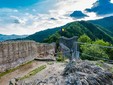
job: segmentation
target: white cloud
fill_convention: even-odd
[[[53,7],[47,8],[49,10],[45,10],[49,12],[41,13],[40,12],[36,10],[38,9],[41,8],[42,9],[44,9],[44,7],[42,8],[41,7],[34,5],[36,6],[28,8],[29,11],[25,11],[26,9],[25,10],[21,9],[23,10],[18,10],[14,12],[10,12],[10,18],[15,19],[17,19],[20,23],[21,24],[10,23],[8,22],[6,26],[5,24],[7,23],[5,23],[1,25],[0,23],[0,33],[3,34],[32,34],[38,31],[43,30],[48,28],[52,28],[66,24],[66,23],[74,21],[75,20],[70,17],[69,18],[69,13],[70,15],[73,11],[78,10],[80,10],[89,15],[90,17],[84,19],[86,20],[91,19],[95,19],[98,17],[94,14],[96,13],[89,13],[82,11],[87,8],[91,8],[93,3],[97,0],[54,0],[55,4],[54,2]],[[45,2],[43,2],[43,7],[45,4],[47,5],[51,5],[48,3],[52,1],[53,4],[53,0],[48,0]],[[55,18],[55,20],[51,20],[50,18]],[[40,7],[39,8],[35,8],[38,7]],[[32,13],[31,11],[32,8]],[[8,18],[7,16],[6,18]],[[41,3],[40,5],[41,6]]]
[[[19,11],[15,9],[5,8],[1,8],[0,11],[2,13],[9,13],[13,12],[17,12]]]
[[[111,3],[113,3],[113,0],[111,0]]]

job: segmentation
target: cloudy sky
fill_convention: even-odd
[[[76,0],[0,0],[0,34],[16,34],[20,35],[25,34],[32,34],[41,30],[44,30],[48,28],[52,28],[66,24],[66,23],[78,20],[81,20],[81,19],[77,19],[70,16],[74,11],[80,11],[89,17],[82,18],[83,21],[84,20],[96,19],[101,18],[107,16],[109,16],[113,14],[113,0]]]

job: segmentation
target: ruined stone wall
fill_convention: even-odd
[[[38,43],[37,46],[37,54],[38,52],[36,59],[54,59],[54,57],[53,57],[55,54],[55,43],[48,44],[44,43],[46,44],[42,44]]]
[[[9,69],[13,68],[22,64],[29,61],[33,60],[38,57],[44,57],[42,58],[46,57],[46,51],[47,49],[47,53],[54,53],[54,49],[55,49],[52,43],[52,45],[45,44],[47,45],[43,44],[37,44],[36,42],[32,41],[7,41],[5,42],[0,42],[0,72],[3,72]],[[52,50],[53,52],[50,51]]]

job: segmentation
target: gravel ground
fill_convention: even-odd
[[[98,66],[94,64],[89,61],[85,61],[79,60],[75,62],[75,61],[70,62],[66,64],[67,63],[59,63],[53,62],[55,63],[51,65],[47,65],[47,68],[44,70],[40,72],[36,75],[31,77],[31,78],[24,80],[18,83],[20,84],[17,85],[113,85],[113,75],[110,71]],[[106,65],[108,64],[103,64]]]
[[[52,62],[54,63],[50,65],[47,63],[46,62],[47,68],[36,74],[36,75],[26,79],[22,81],[21,82],[25,81],[23,82],[26,83],[33,83],[31,82],[36,81],[39,82],[37,81],[44,83],[42,82],[47,82],[48,80],[48,83],[51,78],[52,82],[56,82],[56,78],[60,77],[59,78],[59,80],[61,76],[62,77],[62,74],[64,73],[62,73],[66,65],[65,63]],[[62,78],[62,79],[63,79],[64,78]],[[50,84],[50,83],[49,82],[49,84]]]
[[[41,71],[35,75],[30,77],[30,78],[25,79],[17,82],[17,85],[113,85],[113,74],[109,72],[109,68],[112,68],[113,66],[112,64],[102,63],[98,61],[97,62],[85,61],[80,60],[75,63],[72,62],[68,63],[63,63],[54,61],[52,62],[48,62],[44,61],[44,62],[35,61],[31,64],[25,66],[11,73],[6,75],[0,79],[0,85],[8,85],[9,81],[12,79],[25,76],[27,74],[34,69],[35,69],[40,66],[45,65],[46,65],[46,68]],[[96,65],[97,63],[103,67],[100,67]]]

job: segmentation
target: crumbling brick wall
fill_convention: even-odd
[[[3,72],[9,69],[13,68],[22,64],[29,61],[33,60],[38,57],[47,57],[47,53],[49,55],[51,52],[52,54],[50,55],[53,55],[54,54],[55,44],[49,44],[51,45],[47,44],[40,44],[33,41],[8,41],[4,42],[0,42],[0,72]]]

